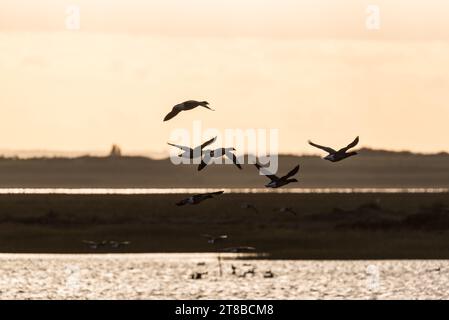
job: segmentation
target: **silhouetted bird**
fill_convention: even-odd
[[[238,163],[236,155],[234,154],[235,148],[217,148],[219,149],[211,150],[204,150],[203,153],[204,155],[200,164],[198,167],[198,171],[200,171],[206,167],[210,162],[212,158],[217,158],[221,157],[225,155],[240,169],[242,169],[241,165]]]
[[[171,112],[170,112],[165,116],[164,121],[167,121],[173,118],[177,115],[182,111],[192,110],[193,109],[199,106],[206,108],[212,111],[215,111],[208,106],[209,103],[206,101],[189,100],[178,104],[173,107]]]
[[[177,203],[178,206],[182,206],[187,204],[194,205],[198,204],[203,201],[207,199],[215,197],[213,196],[216,195],[220,195],[224,193],[224,191],[220,191],[216,192],[206,193],[194,195],[182,200]]]
[[[309,141],[309,144],[315,147],[330,153],[325,157],[323,159],[333,162],[337,162],[349,157],[356,155],[357,155],[357,152],[346,152],[350,149],[354,147],[358,144],[359,140],[359,137],[356,137],[354,141],[347,146],[337,151],[329,147],[322,146]]]
[[[109,243],[105,240],[99,242],[87,240],[83,240],[83,244],[84,243],[90,247],[88,248],[94,249],[98,249],[98,248],[106,246]]]
[[[266,278],[273,278],[274,276],[274,275],[271,270],[268,270],[264,272],[263,277]]]
[[[120,247],[129,245],[132,242],[128,241],[117,241],[111,240],[110,242],[109,240],[109,244],[112,248],[116,249],[114,248],[120,248]]]
[[[192,148],[185,146],[178,145],[170,143],[167,143],[168,145],[176,147],[182,150],[184,152],[177,156],[185,158],[190,159],[192,159],[197,158],[202,156],[203,152],[203,148],[211,144],[215,141],[217,137],[215,137],[194,148]]]
[[[190,275],[191,279],[196,280],[202,279],[203,276],[209,274],[206,272],[195,272]]]
[[[264,174],[272,181],[265,185],[265,186],[269,188],[278,188],[293,182],[298,182],[298,180],[296,179],[290,179],[290,177],[294,176],[299,170],[299,165],[298,165],[293,169],[286,175],[280,178],[275,175],[269,174]],[[256,163],[255,165],[258,170],[261,171],[264,169],[260,164]]]
[[[232,275],[236,275],[236,273],[237,267],[236,267],[233,265],[231,265],[232,271]]]
[[[227,235],[223,235],[215,236],[207,234],[202,234],[201,236],[206,238],[208,239],[208,243],[213,244],[214,244],[221,241],[228,239],[228,237]]]

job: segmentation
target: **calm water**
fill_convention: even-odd
[[[62,299],[66,298],[79,299],[266,299],[329,299],[333,298],[380,299],[392,298],[397,299],[449,299],[449,262],[417,260],[413,261],[301,261],[279,260],[236,260],[234,256],[229,255],[221,260],[222,276],[220,276],[217,256],[213,254],[138,254],[91,255],[0,254],[0,299]],[[194,272],[207,272],[202,279],[192,280],[189,276]],[[269,270],[273,273],[273,278],[264,278],[264,273]],[[242,275],[255,267],[254,274]],[[233,276],[231,265],[236,266],[236,274]]]
[[[144,194],[189,194],[202,193],[215,191],[219,188],[212,189],[198,188],[0,188],[0,194],[88,194],[116,194],[121,195]],[[310,193],[449,193],[449,188],[287,188],[281,189],[259,188],[221,188],[227,193],[295,193],[299,194]]]

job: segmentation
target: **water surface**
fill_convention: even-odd
[[[449,261],[415,260],[391,261],[308,261],[286,260],[236,260],[234,255],[223,255],[221,261],[221,276],[216,254],[116,254],[102,255],[98,254],[78,255],[20,254],[0,254],[0,299],[202,299],[393,299],[449,299]],[[194,280],[189,276],[195,272],[207,272],[202,279]],[[274,278],[264,278],[265,271],[271,271]],[[242,275],[255,266],[254,274]],[[236,266],[236,274],[233,276],[231,265]]]

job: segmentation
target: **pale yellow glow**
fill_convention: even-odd
[[[449,26],[448,1],[377,1],[381,10],[381,29],[375,32],[364,29],[365,8],[371,1],[282,1],[267,0],[252,1],[135,1],[88,0],[72,1],[22,1],[0,1],[0,149],[105,150],[113,143],[119,143],[125,151],[167,152],[166,142],[172,129],[181,127],[190,128],[193,120],[203,120],[203,128],[276,128],[280,129],[281,151],[292,153],[315,152],[306,143],[308,139],[336,146],[343,145],[360,134],[362,146],[400,150],[405,149],[424,152],[449,151]],[[187,99],[208,100],[217,111],[197,110],[184,113],[165,124],[161,120],[174,104]],[[64,24],[66,4],[80,4],[82,28],[78,31],[66,30]]]

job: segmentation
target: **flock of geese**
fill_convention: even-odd
[[[215,142],[218,137],[214,137],[196,147],[191,147],[168,143],[169,146],[175,147],[181,150],[179,157],[192,160],[201,157],[201,161],[198,167],[198,171],[203,170],[213,159],[225,156],[232,161],[237,168],[241,170],[242,166],[238,161],[234,152],[236,151],[234,147],[225,147],[213,149],[205,149]],[[271,188],[279,188],[299,181],[294,177],[299,171],[300,165],[296,166],[286,174],[280,177],[271,173],[263,166],[256,161],[255,166],[259,172],[266,176],[270,181],[264,187]],[[309,141],[310,145],[328,153],[323,159],[332,162],[337,162],[357,154],[357,152],[349,151],[359,143],[359,137],[345,147],[337,150],[330,147],[323,146]],[[209,107],[209,103],[205,101],[188,100],[174,106],[170,112],[164,118],[164,122],[174,118],[181,112],[192,110],[198,107],[206,108],[211,111],[216,111]],[[214,198],[224,193],[223,190],[214,192],[195,194],[177,202],[176,206],[193,205],[197,205],[205,200]],[[86,240],[82,241],[91,249],[109,248],[116,249],[131,244],[127,241],[103,240],[98,242]],[[255,251],[255,247],[243,246],[219,249],[218,252],[230,252],[234,253]],[[206,238],[208,243],[214,245],[228,239],[228,235],[220,235],[216,236],[208,234],[203,234],[202,237]],[[282,207],[273,210],[283,213],[298,214],[290,207]],[[245,202],[240,208],[251,210],[258,214],[258,209],[253,205]]]
[[[193,160],[201,157],[201,161],[198,167],[198,171],[202,170],[209,164],[212,159],[225,156],[231,160],[238,169],[242,169],[241,165],[238,161],[234,152],[236,151],[234,147],[229,147],[213,149],[205,149],[215,142],[218,137],[214,137],[198,146],[191,147],[174,144],[169,142],[168,145],[182,150],[178,157]],[[279,188],[299,181],[294,177],[299,171],[300,165],[296,166],[286,174],[280,177],[271,173],[263,166],[256,161],[255,166],[259,172],[266,176],[270,181],[264,187],[271,188]],[[328,153],[323,159],[332,162],[337,162],[357,154],[357,152],[349,151],[359,143],[359,137],[356,137],[354,141],[349,144],[345,147],[337,150],[330,147],[323,146],[309,141],[309,144]],[[205,101],[188,100],[174,106],[170,112],[164,117],[164,122],[174,118],[183,111],[188,111],[200,107],[213,111],[216,111],[209,107],[209,103]],[[205,200],[214,198],[224,193],[223,190],[214,192],[195,194],[176,203],[177,206],[192,205],[197,205]],[[214,245],[227,239],[229,235],[219,235],[217,236],[206,234],[201,235],[206,238],[208,243]],[[224,252],[248,252],[255,251],[254,247],[241,246],[237,247],[225,248],[218,251]],[[291,207],[283,207],[274,210],[280,212],[298,215]],[[258,213],[258,209],[252,204],[246,203],[241,206],[242,209],[248,209]]]
[[[238,161],[234,152],[236,151],[234,147],[218,148],[213,150],[205,148],[215,142],[217,137],[215,137],[194,148],[170,143],[168,145],[178,148],[183,152],[177,156],[192,160],[201,156],[201,162],[198,167],[198,171],[203,170],[210,162],[213,158],[217,158],[225,156],[231,160],[239,169],[243,169]],[[280,177],[271,173],[263,166],[256,161],[255,165],[258,171],[267,177],[270,181],[264,186],[268,188],[279,188],[292,183],[298,182],[297,178],[293,178],[299,171],[299,164],[286,174]],[[355,140],[345,147],[337,150],[330,147],[323,146],[309,141],[310,145],[320,149],[328,153],[323,159],[333,162],[337,162],[357,154],[357,152],[349,151],[359,143],[359,137],[356,137]],[[214,111],[216,111],[209,107],[208,101],[187,100],[174,106],[170,112],[165,116],[164,121],[168,121],[176,116],[181,112],[190,110],[201,107]],[[205,200],[213,198],[224,193],[224,190],[215,192],[196,194],[182,200],[177,203],[178,206],[189,205],[197,205]],[[295,212],[290,208],[282,208],[282,212]]]

